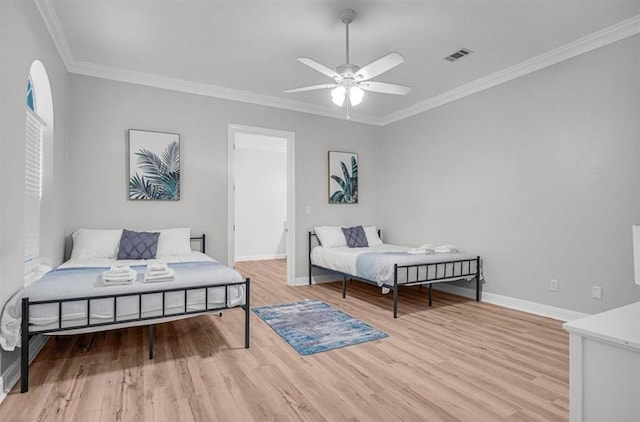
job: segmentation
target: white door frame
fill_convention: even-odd
[[[235,194],[234,187],[235,183],[234,166],[235,150],[234,145],[236,133],[244,133],[283,138],[287,139],[287,224],[286,243],[287,265],[287,285],[295,285],[295,207],[295,133],[293,132],[234,124],[229,123],[228,128],[228,225],[227,231],[228,257],[228,266],[232,267],[235,263],[235,237],[234,233],[235,217]]]

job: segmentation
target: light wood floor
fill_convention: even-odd
[[[285,285],[285,264],[282,260],[238,264],[241,274],[252,277],[252,306],[275,304],[318,298],[388,333],[389,338],[305,357],[301,357],[261,320],[252,314],[251,349],[243,349],[243,310],[229,310],[222,316],[202,316],[156,326],[156,357],[152,362],[146,358],[146,329],[136,328],[51,339],[31,365],[30,392],[21,395],[17,385],[0,406],[0,421],[240,421],[546,421],[566,421],[568,417],[568,338],[560,322],[435,291],[433,308],[427,308],[427,289],[409,288],[400,291],[400,318],[392,319],[390,295],[381,295],[379,289],[356,282],[349,286],[346,301],[340,297],[340,282],[292,288]]]

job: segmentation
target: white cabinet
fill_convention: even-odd
[[[640,421],[640,302],[567,323],[562,326],[570,333],[570,422],[636,422]]]

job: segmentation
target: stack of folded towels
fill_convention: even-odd
[[[415,248],[411,248],[406,252],[409,254],[422,254],[445,253],[455,253],[459,252],[458,246],[451,244],[442,245],[437,247],[432,244],[425,244]]]
[[[431,244],[425,244],[423,245],[422,245],[417,248],[412,248],[407,251],[407,253],[412,254],[429,254],[434,253],[435,246]]]
[[[434,248],[435,253],[458,253],[459,251],[458,247],[456,245],[450,244],[445,244],[447,245],[442,245]]]
[[[170,281],[174,280],[175,276],[175,270],[168,267],[167,263],[163,262],[148,263],[144,278],[145,282],[161,282]]]
[[[137,272],[128,266],[112,266],[109,270],[102,272],[102,279],[105,285],[109,286],[112,285],[124,285],[133,284],[137,276]]]

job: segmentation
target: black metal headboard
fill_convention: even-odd
[[[310,231],[308,233],[308,249],[309,255],[310,257],[312,246],[312,238],[315,237],[317,238],[316,232]],[[378,237],[381,237],[381,230],[379,229],[377,229]],[[318,241],[321,245],[321,241],[320,243],[318,238]]]
[[[308,269],[309,285],[313,284],[312,283],[312,271],[313,265],[311,261],[312,242],[312,238],[317,236],[315,232],[309,230],[308,235]],[[381,229],[377,229],[378,237],[381,237]],[[319,239],[317,239],[318,241],[319,243]]]
[[[202,253],[206,253],[206,235],[204,234],[200,235],[202,236],[192,237],[189,239],[192,241],[199,241],[200,243],[200,250]]]

